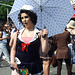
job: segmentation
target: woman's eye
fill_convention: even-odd
[[[23,19],[23,17],[20,18]]]
[[[30,17],[26,16],[25,17],[21,17],[21,19],[28,18]]]
[[[25,16],[25,18],[28,18],[28,16]]]

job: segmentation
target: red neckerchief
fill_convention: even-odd
[[[22,46],[22,51],[24,51],[26,46],[26,52],[28,51],[28,45],[29,47],[30,43],[25,44],[27,43],[23,43],[21,44]]]

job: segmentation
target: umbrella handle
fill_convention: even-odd
[[[47,34],[44,34],[43,36],[42,34],[42,38],[45,38]],[[46,26],[44,24],[44,29],[46,29]]]
[[[47,34],[44,34],[43,36],[42,34],[42,38],[45,38]]]

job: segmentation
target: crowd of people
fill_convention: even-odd
[[[12,73],[12,75],[16,75],[23,74],[22,70],[25,70],[26,74],[27,75],[42,75],[42,74],[46,75],[50,75],[50,66],[52,63],[54,54],[56,56],[57,64],[58,62],[57,69],[57,75],[61,75],[62,64],[63,60],[64,60],[66,64],[67,74],[68,75],[72,75],[72,67],[74,63],[75,65],[75,62],[73,62],[73,59],[75,55],[75,18],[71,18],[69,22],[66,26],[63,33],[57,34],[53,36],[49,37],[48,36],[48,30],[46,28],[43,30],[40,29],[35,27],[35,26],[37,22],[37,14],[35,12],[35,8],[30,5],[24,5],[21,9],[19,14],[18,15],[18,20],[23,24],[24,28],[20,30],[17,30],[17,29],[13,23],[7,23],[3,25],[0,25],[0,61],[1,61],[3,55],[4,57],[5,55],[5,60],[11,65]],[[1,62],[0,62],[0,66],[1,66]],[[73,56],[72,54],[73,52]]]
[[[0,61],[1,61],[4,60],[6,60],[10,65],[10,48],[9,44],[11,37],[12,33],[16,30],[15,25],[14,27],[13,23],[9,23],[5,22],[7,23],[0,25]],[[1,66],[1,62],[0,62],[0,66]]]

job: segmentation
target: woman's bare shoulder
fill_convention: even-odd
[[[13,38],[17,36],[17,31],[13,33],[12,32],[12,37],[10,38]]]

